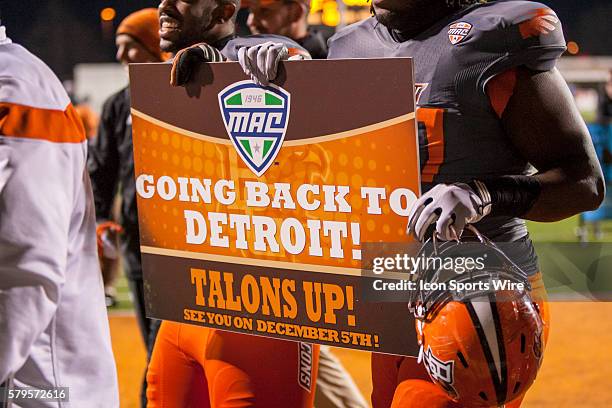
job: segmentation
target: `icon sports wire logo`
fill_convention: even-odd
[[[272,83],[264,88],[248,80],[231,84],[219,93],[219,103],[223,120],[228,134],[238,154],[251,171],[258,176],[264,174],[276,157],[283,143],[289,119],[290,109],[290,93]]]

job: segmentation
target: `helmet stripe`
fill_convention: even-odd
[[[505,400],[507,389],[507,372],[505,348],[503,342],[503,336],[498,312],[495,306],[495,295],[491,293],[488,297],[484,296],[475,298],[465,303],[467,309],[478,335],[484,355],[488,363],[492,382],[496,393],[497,400],[500,404]]]

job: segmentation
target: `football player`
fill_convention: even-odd
[[[373,17],[343,29],[329,40],[329,58],[361,58],[414,57],[423,196],[415,203],[409,221],[409,232],[423,240],[432,228],[443,239],[459,239],[466,224],[474,222],[482,233],[497,241],[513,242],[522,249],[516,261],[530,275],[532,297],[540,306],[546,333],[548,329],[545,293],[535,254],[523,219],[538,221],[557,221],[599,206],[605,194],[603,179],[588,132],[565,83],[554,65],[566,48],[561,25],[555,13],[543,4],[518,0],[488,3],[474,0],[372,0]],[[372,360],[374,389],[372,396],[374,407],[441,407],[462,406],[433,385],[415,358],[375,355]],[[262,84],[274,79],[275,70],[247,58],[257,52],[249,50],[244,64]],[[519,407],[523,394],[506,406]],[[509,397],[503,393],[489,402],[497,407],[496,400]],[[265,50],[259,60],[266,60]]]
[[[313,402],[319,347],[308,344],[240,334],[197,326],[164,321],[159,329],[147,375],[148,387],[147,391],[148,407],[232,407],[290,408],[311,407]],[[278,58],[288,58],[290,53],[308,55],[298,44],[279,36],[239,38],[234,35],[236,14],[240,4],[240,0],[161,0],[159,7],[161,49],[174,55],[171,82],[176,85],[186,84],[198,63],[237,59],[237,52],[243,45],[253,45],[272,39],[282,45],[264,48]]]
[[[483,233],[499,241],[515,241],[528,235],[523,218],[539,221],[556,221],[599,206],[604,194],[603,179],[587,129],[559,72],[554,68],[557,59],[566,49],[559,17],[545,5],[520,0],[489,3],[466,0],[405,1],[373,0],[372,8],[375,16],[345,29],[331,39],[330,58],[382,57],[409,56],[414,58],[416,82],[419,89],[418,115],[423,189],[427,191],[415,205],[410,218],[410,230],[421,240],[428,226],[434,224],[439,235],[447,239],[457,238],[466,223],[475,223]]]
[[[119,400],[116,369],[113,357],[102,283],[96,250],[93,198],[85,164],[87,155],[86,136],[80,119],[61,83],[49,67],[23,47],[14,43],[6,36],[5,27],[0,26],[0,392],[0,406],[11,406],[11,394],[21,394],[20,407],[67,406],[62,402],[50,400],[55,396],[78,407],[119,407]],[[32,398],[31,392],[65,386],[46,400]]]
[[[328,50],[326,41],[322,33],[308,24],[308,18],[311,0],[250,0],[249,5],[250,14],[246,23],[253,34],[273,34],[282,35],[292,39],[305,48],[313,59],[326,59]],[[366,402],[358,390],[352,379],[338,360],[332,353],[328,346],[321,346],[315,403],[318,408],[358,408],[367,406]]]
[[[423,196],[415,203],[410,216],[409,230],[419,239],[423,239],[430,224],[443,239],[458,239],[467,223],[475,223],[479,230],[496,241],[514,242],[525,249],[516,261],[531,275],[532,298],[540,304],[546,334],[548,327],[545,293],[533,248],[523,219],[538,221],[556,221],[599,206],[604,195],[603,177],[586,127],[560,74],[555,68],[556,61],[565,50],[562,28],[556,13],[543,4],[518,0],[489,3],[467,0],[372,0],[373,17],[341,31],[330,42],[330,58],[385,57],[414,57],[418,99],[418,114]],[[413,359],[373,355],[374,408],[393,406],[452,406],[458,403],[440,396],[439,402],[429,404],[425,399],[419,400],[415,388],[431,386],[416,382],[426,378]],[[523,396],[519,395],[510,406],[519,406]]]

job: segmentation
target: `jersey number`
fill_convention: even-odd
[[[444,137],[443,118],[444,110],[437,108],[418,108],[416,112],[420,132],[423,128],[425,132],[425,137],[422,141],[426,145],[421,147],[427,149],[427,154],[425,162],[423,163],[421,172],[422,176],[422,182],[427,183],[432,183],[435,175],[438,174],[440,166],[444,160]]]

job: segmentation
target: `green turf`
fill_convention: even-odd
[[[576,232],[579,225],[579,217],[576,216],[562,221],[550,223],[527,222],[528,227],[531,237],[534,242],[577,242],[578,238]],[[601,223],[601,228],[604,236],[600,238],[596,238],[593,231],[593,225],[589,224],[586,229],[589,231],[588,238],[588,242],[612,242],[612,220],[606,220]]]
[[[122,272],[121,275],[117,282],[116,288],[117,290],[117,305],[110,310],[127,310],[132,309],[132,303],[129,290],[128,284],[125,277]]]
[[[577,217],[573,217],[560,222],[548,223],[528,222],[528,228],[532,239],[536,242],[547,242],[554,241],[558,242],[577,241],[575,230],[578,225],[578,221]]]
[[[588,224],[586,228],[588,232],[586,242],[580,243],[576,234],[579,224],[578,216],[560,222],[550,223],[541,223],[529,222],[528,227],[536,248],[540,268],[543,272],[546,286],[549,294],[560,298],[602,300],[612,300],[612,274],[609,273],[612,268],[612,240],[612,221],[605,221],[601,223],[601,236],[595,237],[592,224]]]

